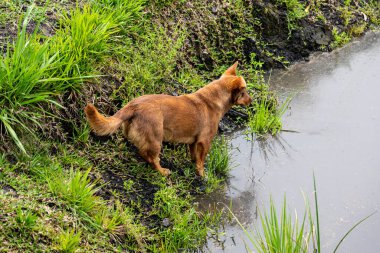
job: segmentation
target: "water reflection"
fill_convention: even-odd
[[[331,251],[339,239],[354,223],[380,207],[380,158],[378,154],[378,144],[380,140],[380,101],[377,97],[380,93],[380,36],[372,33],[358,43],[354,43],[331,54],[319,54],[307,63],[297,64],[284,71],[273,71],[269,78],[273,89],[277,90],[283,98],[297,93],[292,102],[290,111],[284,115],[284,128],[288,130],[275,137],[264,140],[248,141],[242,131],[233,134],[231,141],[237,166],[232,170],[228,187],[200,203],[205,206],[212,205],[221,202],[228,206],[232,203],[232,209],[238,218],[248,229],[252,229],[257,219],[257,208],[266,208],[271,195],[275,201],[280,202],[286,192],[289,206],[301,211],[304,207],[301,191],[305,192],[306,196],[312,196],[312,173],[316,173],[319,193],[323,251]],[[378,238],[380,231],[380,215],[376,214],[355,230],[341,248],[341,252],[376,252],[380,245]],[[225,225],[225,234],[216,241],[209,240],[208,252],[245,252],[244,233],[235,223]]]

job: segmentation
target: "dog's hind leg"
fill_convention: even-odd
[[[160,172],[163,176],[167,176],[170,174],[170,170],[162,167],[161,168],[159,154],[160,154],[161,146],[159,143],[154,143],[156,144],[150,144],[148,150],[140,149],[140,155],[155,169]]]
[[[127,124],[123,125],[124,133],[128,138],[138,149],[140,154],[152,167],[160,172],[164,176],[168,176],[170,173],[170,169],[162,168],[160,164],[160,158],[159,158],[163,136],[163,123],[159,121],[152,117],[148,118],[138,117],[128,125]],[[154,126],[156,127],[149,127]]]

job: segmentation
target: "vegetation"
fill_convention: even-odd
[[[234,123],[247,124],[251,132],[276,134],[281,128],[281,117],[287,106],[287,102],[280,106],[264,80],[265,69],[284,66],[301,58],[300,54],[289,53],[297,47],[321,48],[303,38],[294,37],[302,26],[301,21],[314,23],[309,17],[316,11],[327,23],[331,21],[324,13],[322,1],[308,11],[303,2],[282,0],[273,5],[261,2],[237,1],[222,1],[212,4],[204,1],[88,0],[72,1],[7,1],[0,3],[0,18],[1,30],[0,45],[0,146],[0,251],[37,252],[41,251],[86,252],[134,251],[139,252],[171,252],[202,247],[208,233],[216,229],[221,214],[198,211],[193,204],[195,196],[209,193],[222,186],[231,167],[228,139],[222,136],[215,139],[206,162],[207,180],[197,178],[186,145],[164,145],[161,162],[173,172],[169,179],[164,179],[148,166],[137,154],[136,150],[119,135],[99,138],[92,135],[83,115],[83,107],[89,101],[94,102],[103,113],[110,115],[136,96],[151,93],[163,93],[175,95],[191,92],[218,77],[234,60],[239,60],[242,67],[239,73],[245,77],[255,102],[248,109],[232,108],[240,116],[233,118]],[[360,10],[367,16],[367,20],[358,20],[355,15],[359,10],[351,3],[346,3],[347,15],[340,16],[350,27],[336,27],[336,42],[344,35],[353,36],[361,34],[372,24],[379,24],[375,1],[360,4]],[[287,46],[279,46],[270,39],[275,35]],[[329,49],[344,43],[332,42],[325,47]]]
[[[334,41],[331,46],[333,48],[341,47],[342,46],[348,43],[351,39],[346,33],[347,32],[343,32],[339,33],[337,29],[334,28],[332,32],[333,34]]]
[[[248,126],[247,133],[251,134],[255,133],[260,136],[267,134],[275,135],[281,131],[282,127],[282,123],[281,119],[283,115],[287,109],[290,102],[290,98],[286,99],[281,106],[278,106],[277,101],[266,92],[262,92],[258,98],[252,103],[254,103],[253,107],[248,110],[249,119],[247,124]]]
[[[258,252],[261,253],[296,253],[321,252],[320,228],[319,223],[319,214],[317,192],[316,182],[314,176],[314,201],[315,213],[314,217],[310,208],[308,200],[305,198],[305,210],[301,218],[298,217],[297,212],[295,212],[295,217],[293,222],[292,216],[289,212],[285,196],[282,203],[281,212],[279,216],[275,203],[270,199],[269,211],[259,212],[260,219],[261,223],[254,233],[247,231],[244,227],[230,211],[233,216],[243,230],[245,234]],[[335,253],[343,241],[355,228],[374,214],[374,213],[358,221],[340,240],[333,252]]]
[[[297,28],[297,21],[303,18],[307,15],[307,12],[305,7],[303,3],[302,3],[297,0],[278,0],[277,2],[281,4],[285,4],[287,11],[287,15],[286,13],[289,33],[290,33]]]

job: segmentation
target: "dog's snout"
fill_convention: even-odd
[[[249,104],[251,104],[253,100],[251,96],[248,95],[249,99],[248,105]]]
[[[251,104],[253,100],[251,96],[247,93],[245,95],[245,105],[247,106]]]

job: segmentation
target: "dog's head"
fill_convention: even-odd
[[[249,95],[247,91],[247,86],[245,81],[243,77],[241,76],[236,76],[236,70],[238,63],[239,62],[236,62],[224,72],[220,79],[227,88],[228,90],[231,94],[231,104],[236,105],[242,105],[246,106],[250,104],[252,102],[252,98]]]

